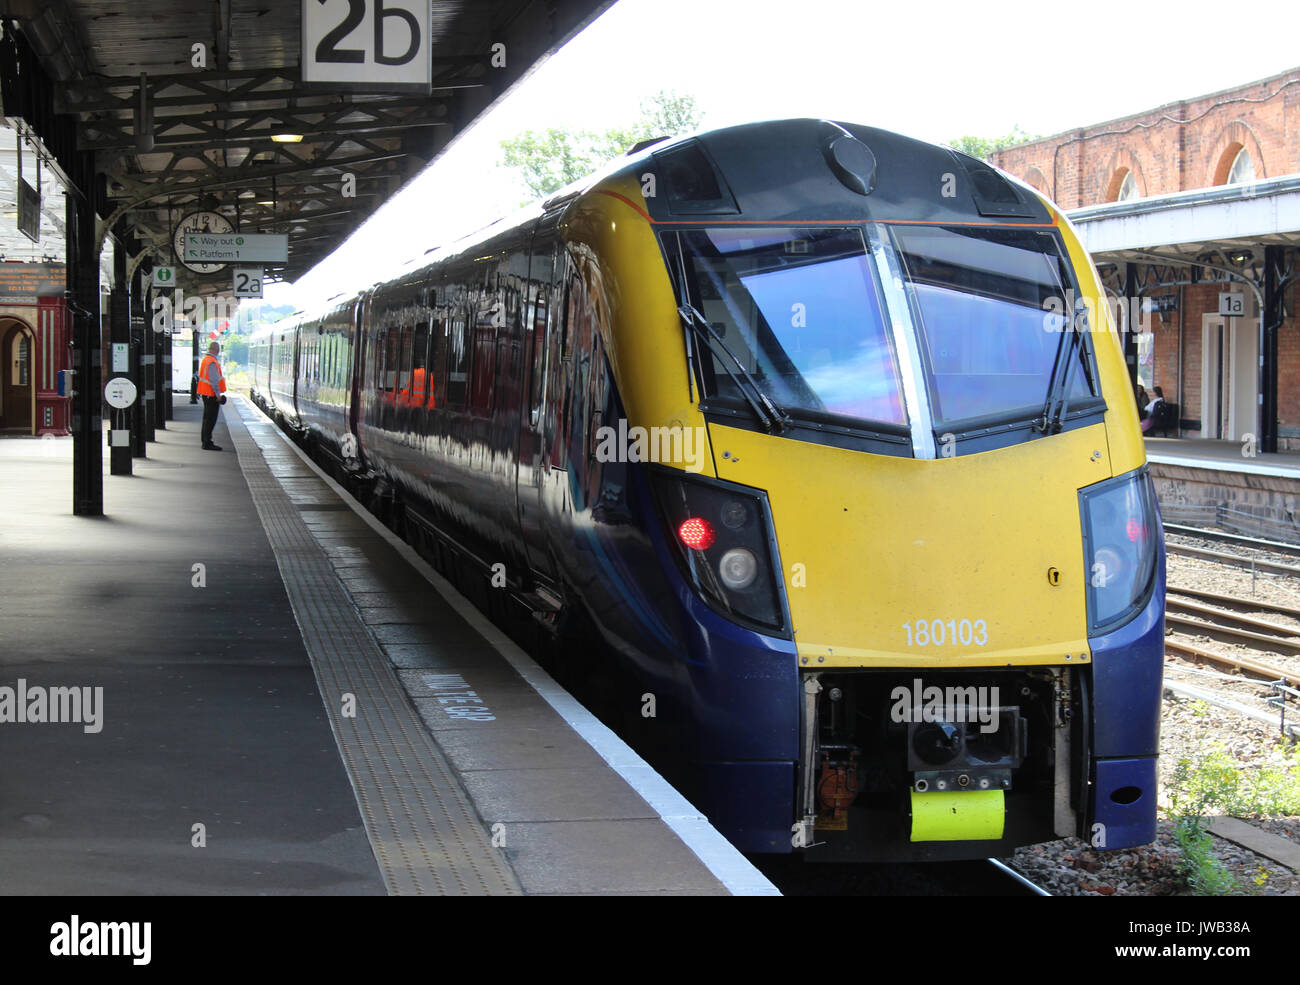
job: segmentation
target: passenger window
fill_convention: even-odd
[[[464,288],[457,291],[450,316],[447,361],[448,367],[447,400],[452,407],[464,407],[467,398],[470,361],[470,325]]]

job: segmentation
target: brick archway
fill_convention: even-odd
[[[1045,176],[1039,168],[1035,166],[1030,166],[1026,171],[1024,175],[1023,180],[1043,196],[1050,199],[1051,197],[1048,188],[1048,183]]]
[[[1129,147],[1121,147],[1112,154],[1106,164],[1106,172],[1110,177],[1106,180],[1104,202],[1116,202],[1126,177],[1131,174],[1137,187],[1137,193],[1140,198],[1148,194],[1148,188],[1136,155]]]
[[[1255,167],[1256,180],[1262,180],[1268,176],[1259,141],[1249,127],[1241,121],[1234,121],[1223,128],[1215,142],[1213,151],[1209,157],[1211,169],[1206,184],[1210,186],[1218,186],[1226,184],[1228,176],[1239,152],[1244,149],[1250,154]]]

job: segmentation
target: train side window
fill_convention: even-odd
[[[396,386],[400,352],[400,332],[397,327],[387,329],[385,343],[385,356],[381,389],[390,393]]]
[[[405,394],[409,391],[410,373],[412,357],[414,327],[411,323],[401,324],[399,331],[399,360],[396,386],[398,390]]]
[[[551,323],[553,307],[550,302],[553,289],[552,281],[554,272],[555,252],[551,250],[544,254],[535,254],[531,260],[536,272],[528,286],[533,299],[526,312],[527,328],[532,334],[531,367],[529,389],[530,422],[534,430],[539,426],[546,398],[546,356],[548,335],[556,329]]]
[[[530,405],[531,411],[531,425],[536,428],[545,394],[544,377],[548,310],[547,297],[548,284],[536,283],[531,286],[534,292],[534,301],[527,307],[528,325],[531,335]]]
[[[448,347],[447,343],[448,321],[445,305],[440,305],[433,308],[430,322],[431,348],[429,379],[429,405],[434,408],[445,402],[445,395]]]
[[[501,292],[495,289],[483,293],[476,313],[473,338],[471,410],[477,414],[485,415],[491,411],[495,366],[495,341],[498,324],[505,319],[504,302]]]
[[[462,288],[450,313],[447,352],[447,365],[448,371],[446,393],[448,406],[463,407],[468,393],[468,384],[471,355],[470,324],[470,312]]]
[[[421,407],[426,404],[429,391],[427,366],[428,365],[429,328],[428,319],[421,313],[416,316],[418,320],[414,326],[411,375],[410,384],[410,402],[413,407]]]

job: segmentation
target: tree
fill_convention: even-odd
[[[528,130],[513,139],[501,141],[505,166],[518,169],[525,184],[536,198],[544,198],[595,169],[602,162],[596,146],[600,138],[586,131],[571,131],[551,128],[543,131]]]
[[[983,138],[971,136],[962,136],[951,142],[952,149],[986,161],[996,152],[1007,148],[1041,139],[1038,135],[1030,134],[1023,131],[1018,124],[1005,136],[993,138]]]
[[[616,127],[599,133],[583,130],[550,129],[539,131],[529,130],[501,143],[505,166],[518,170],[523,181],[535,197],[542,198],[583,177],[642,141],[659,137],[672,137],[697,128],[702,117],[693,96],[661,91],[640,103],[640,118],[627,127]]]

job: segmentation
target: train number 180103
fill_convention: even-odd
[[[901,624],[907,635],[907,647],[952,644],[967,646],[984,646],[988,643],[987,624],[984,619],[938,620],[923,620]]]

